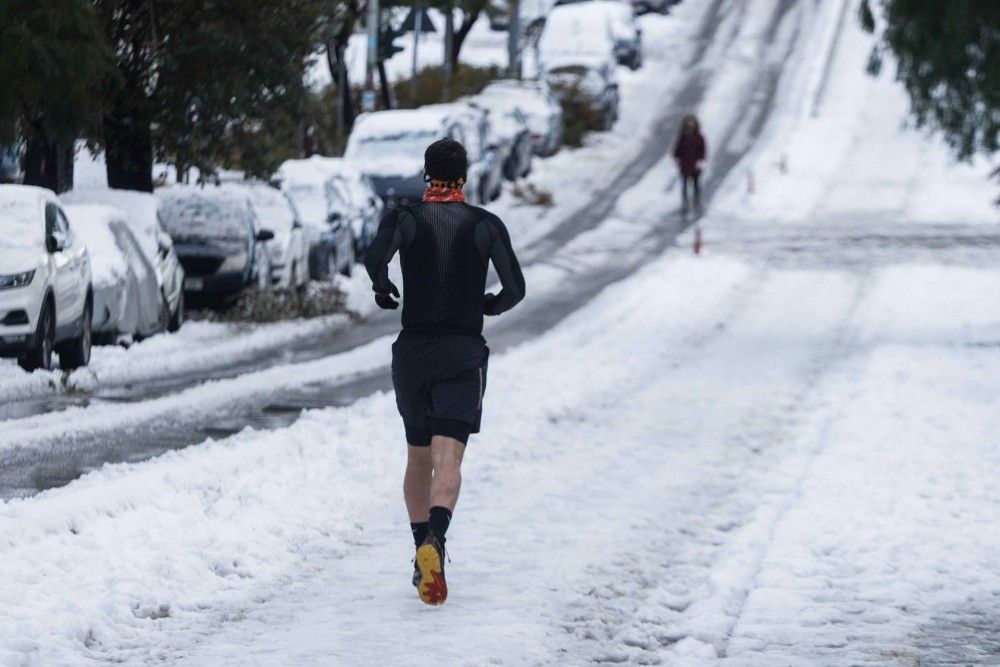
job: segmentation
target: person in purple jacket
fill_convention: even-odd
[[[701,210],[699,177],[703,169],[707,153],[705,140],[699,129],[699,122],[694,114],[688,114],[683,118],[679,134],[674,151],[674,157],[681,175],[682,185],[682,209],[686,212],[689,207],[688,189],[690,184],[693,190],[694,208]]]

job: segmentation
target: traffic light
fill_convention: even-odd
[[[404,32],[403,28],[395,29],[388,26],[381,31],[378,41],[378,58],[380,62],[388,61],[394,55],[402,51],[404,47],[395,43],[395,40],[403,36]]]

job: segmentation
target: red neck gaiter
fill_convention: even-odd
[[[462,202],[466,202],[464,192],[461,188],[456,188],[436,186],[428,186],[425,191],[422,198],[423,202],[447,203]]]

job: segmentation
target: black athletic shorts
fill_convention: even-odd
[[[398,409],[402,417],[408,443],[415,446],[429,446],[433,435],[442,435],[467,443],[470,433],[479,433],[489,350],[481,338],[459,335],[431,335],[423,336],[401,335],[392,346],[392,377]]]

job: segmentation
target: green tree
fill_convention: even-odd
[[[62,191],[71,187],[73,148],[76,138],[99,119],[99,83],[110,71],[109,53],[102,38],[92,3],[88,0],[0,0],[0,144],[9,144],[18,139],[26,141],[25,179],[27,183]]]
[[[872,33],[881,27],[880,38],[869,59],[869,71],[874,74],[880,71],[887,52],[897,61],[896,79],[903,84],[910,98],[912,115],[918,125],[940,132],[959,159],[967,159],[977,153],[991,154],[997,151],[1000,140],[1000,3],[968,0],[939,1],[913,0],[877,0],[880,9],[878,21],[869,0],[862,0],[859,17],[862,27]]]
[[[298,120],[305,105],[303,78],[307,60],[320,44],[323,20],[333,4],[320,0],[140,0],[95,0],[103,21],[105,33],[115,52],[118,75],[107,84],[103,134],[96,140],[106,149],[109,185],[151,191],[153,157],[176,165],[181,172],[191,166],[210,173],[217,166],[240,167],[258,175],[269,172],[296,146],[301,129]]]

